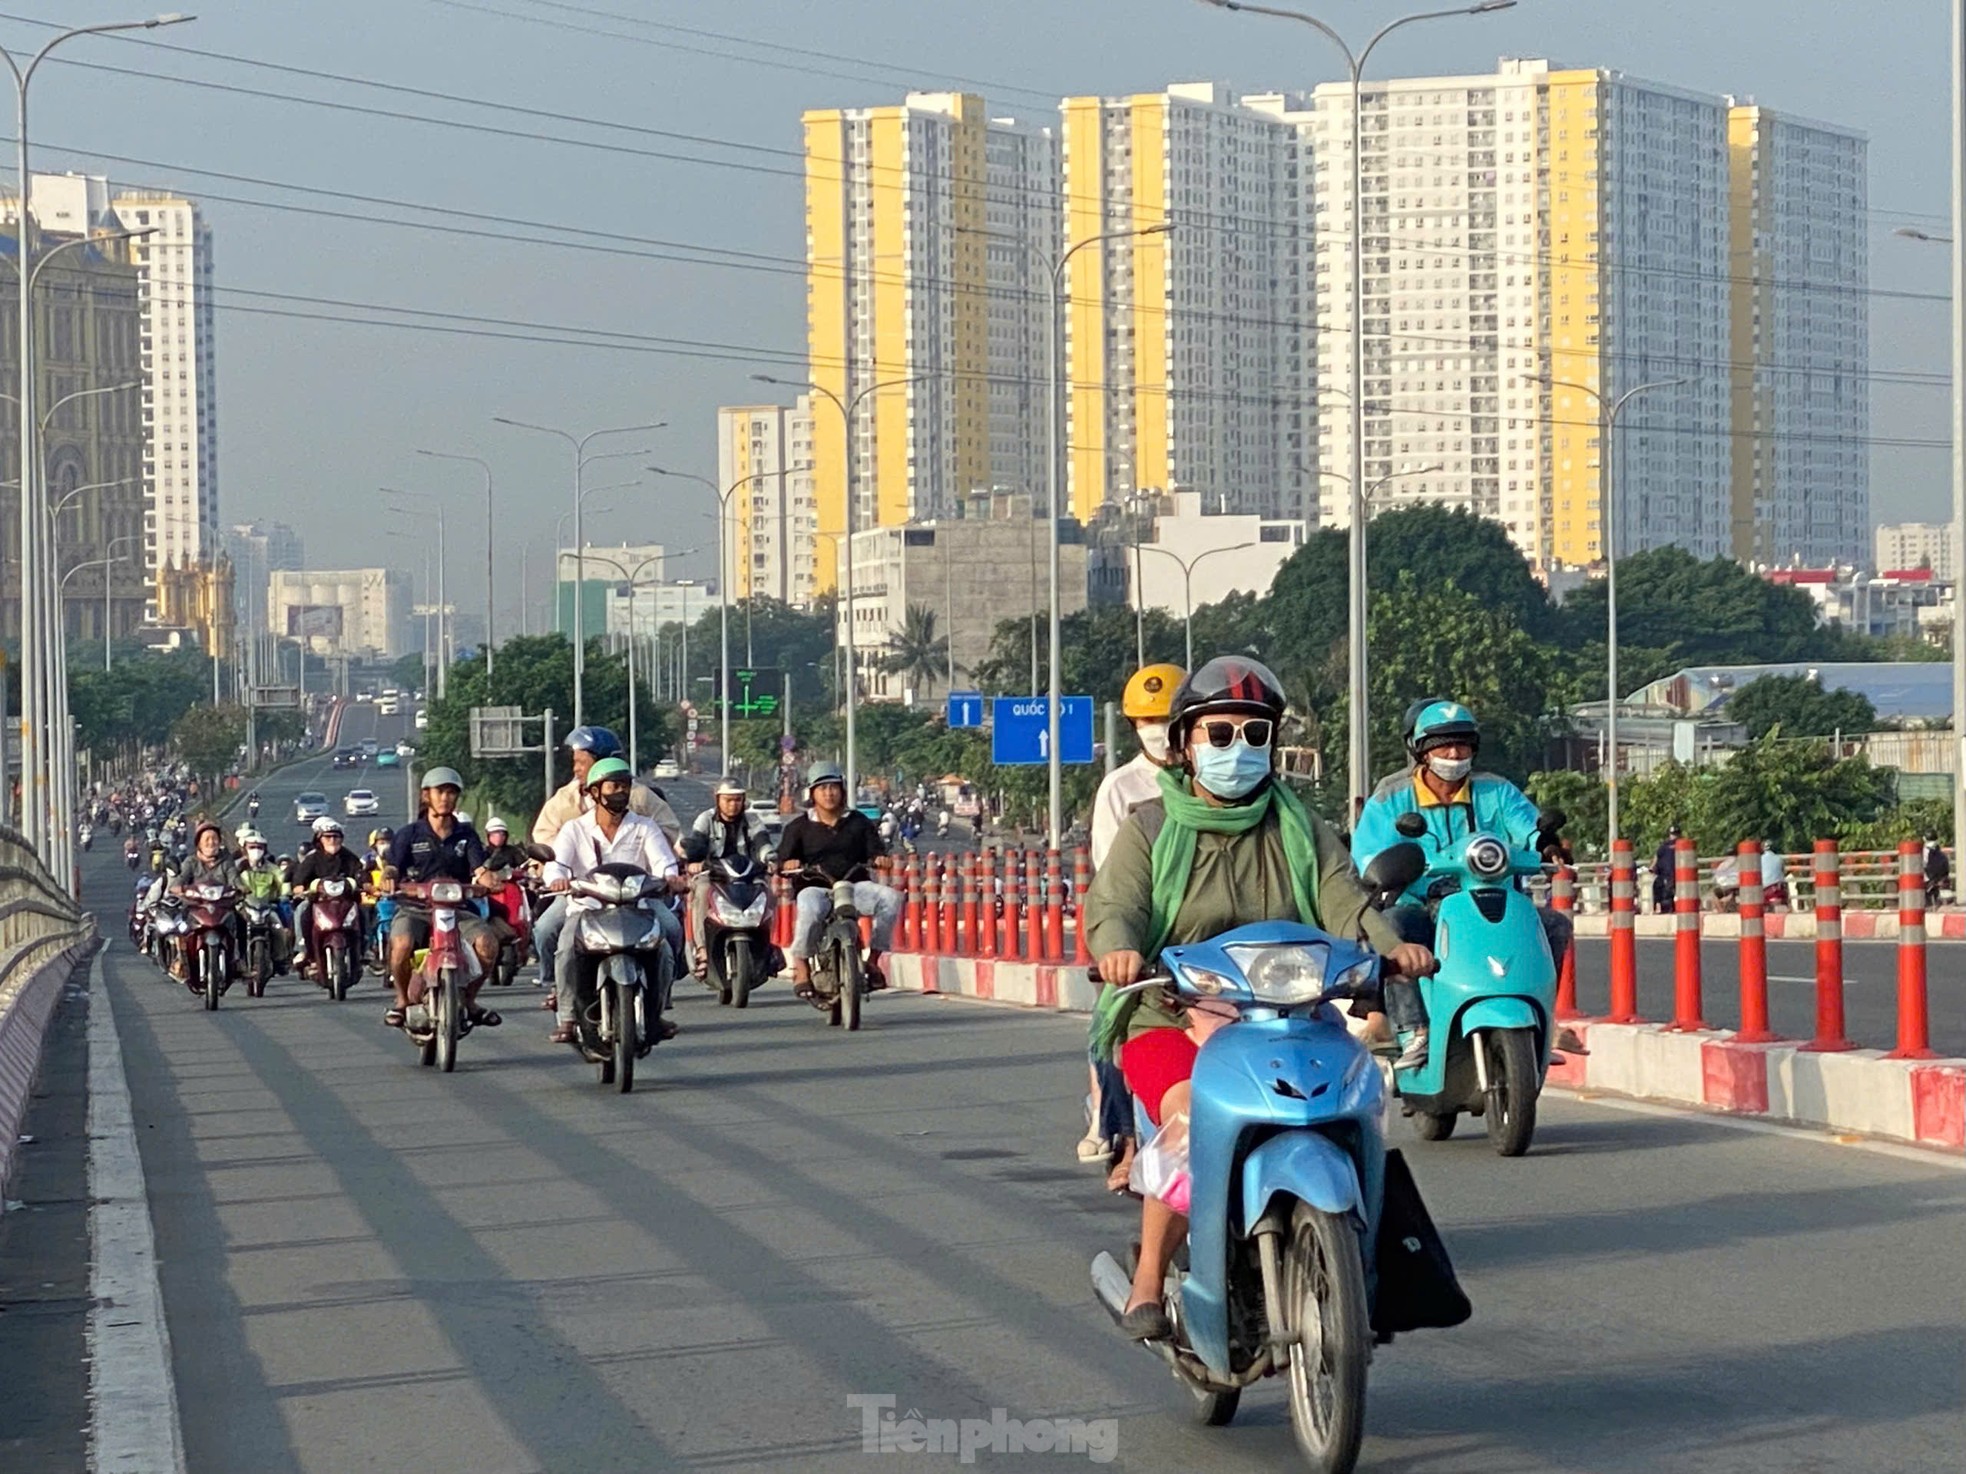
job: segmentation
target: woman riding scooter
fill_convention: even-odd
[[[1179,763],[1159,775],[1160,796],[1129,813],[1086,897],[1087,937],[1106,985],[1095,1021],[1095,1051],[1108,1056],[1116,1045],[1124,1079],[1155,1125],[1188,1109],[1188,1083],[1201,1042],[1224,1020],[1115,991],[1136,982],[1164,947],[1203,941],[1240,926],[1268,920],[1302,921],[1339,937],[1362,938],[1403,973],[1421,975],[1434,966],[1429,949],[1401,941],[1389,922],[1373,911],[1341,838],[1273,777],[1273,757],[1286,703],[1278,680],[1265,666],[1242,656],[1211,659],[1184,680],[1172,703],[1167,744]],[[1134,1340],[1164,1340],[1172,1331],[1161,1297],[1168,1266],[1186,1231],[1186,1220],[1160,1199],[1146,1195],[1142,1203],[1141,1251],[1121,1329]]]

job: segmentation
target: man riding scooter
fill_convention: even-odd
[[[884,853],[876,827],[865,815],[849,807],[844,774],[837,764],[824,760],[814,763],[807,772],[808,811],[791,819],[781,835],[780,862],[793,879],[796,895],[792,947],[794,995],[811,999],[810,960],[831,907],[832,885],[852,878],[857,870],[868,876]],[[899,893],[869,878],[854,881],[854,907],[863,916],[872,917],[872,936],[866,960],[868,989],[877,990],[888,986],[880,959],[888,948],[900,910]]]
[[[454,880],[466,885],[486,882],[484,844],[474,829],[456,815],[464,780],[454,769],[439,766],[422,775],[420,816],[396,832],[385,860],[383,889],[393,894],[398,881]],[[430,944],[431,922],[428,906],[398,901],[388,940],[388,970],[396,996],[383,1021],[391,1028],[404,1028],[415,951]],[[465,985],[465,1007],[472,1026],[493,1027],[503,1022],[496,1012],[477,1007],[476,996],[496,962],[496,943],[489,925],[468,908],[456,913],[459,938],[475,955],[480,966]]]
[[[290,885],[295,899],[295,926],[301,977],[313,976],[317,984],[325,981],[314,974],[311,926],[311,894],[317,883],[327,880],[343,880],[359,888],[369,878],[368,867],[346,847],[342,825],[331,817],[325,816],[314,823],[313,831],[317,847],[297,863],[290,876]],[[360,969],[362,946],[361,929],[358,925],[355,929],[355,967]]]
[[[708,975],[708,959],[704,943],[712,878],[706,867],[706,861],[743,856],[767,871],[777,858],[762,816],[749,808],[746,786],[730,777],[720,781],[713,794],[713,806],[697,816],[681,843],[681,857],[691,868],[688,908],[689,934],[693,944],[693,974],[700,980]]]
[[[1410,714],[1405,743],[1413,764],[1409,772],[1381,783],[1362,811],[1350,845],[1355,865],[1363,871],[1379,853],[1406,840],[1396,827],[1401,816],[1414,812],[1424,820],[1427,830],[1415,840],[1430,859],[1477,831],[1492,834],[1525,851],[1539,850],[1540,815],[1532,801],[1504,777],[1473,770],[1480,743],[1479,727],[1470,709],[1449,699],[1430,700]],[[1396,1030],[1411,1037],[1395,1066],[1410,1069],[1428,1058],[1428,1028],[1416,987],[1409,981],[1394,981],[1385,988],[1388,1014]],[[1430,883],[1424,877],[1414,882],[1385,914],[1403,940],[1433,947],[1435,924],[1427,909]],[[1553,956],[1560,959],[1571,942],[1571,923],[1560,913],[1546,909],[1539,912]]]

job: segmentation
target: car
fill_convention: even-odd
[[[308,791],[297,795],[294,804],[294,821],[303,827],[311,826],[314,821],[327,815],[330,803],[324,792]]]
[[[665,758],[656,763],[653,769],[653,776],[658,779],[676,779],[682,776],[681,766],[673,759]]]
[[[367,757],[372,758],[378,754],[380,744],[376,738],[363,738],[358,744],[361,750]]]
[[[427,712],[423,709],[419,708],[414,715],[413,724],[416,729],[421,730],[427,728]]]
[[[398,714],[398,701],[392,697],[383,697],[377,703],[377,710],[380,715],[391,716]]]
[[[406,758],[413,756],[417,750],[414,744],[407,741],[399,741],[394,750],[399,757]]]
[[[395,768],[401,765],[402,757],[396,749],[385,749],[377,754],[375,758],[375,765],[378,769],[383,768]]]
[[[335,771],[359,767],[361,760],[361,754],[359,748],[343,747],[335,750],[330,764]]]
[[[374,816],[380,814],[380,803],[373,791],[366,789],[358,789],[349,791],[344,800],[344,812],[348,817]]]

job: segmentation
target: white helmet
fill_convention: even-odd
[[[267,842],[265,836],[252,825],[243,825],[236,833],[236,837],[240,846],[244,848],[255,844],[266,848]]]
[[[331,816],[323,816],[313,821],[312,832],[317,838],[328,833],[343,835],[344,831],[340,822]]]
[[[510,833],[509,827],[505,821],[496,815],[488,817],[483,831],[487,835],[497,832]]]

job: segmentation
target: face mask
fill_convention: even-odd
[[[1450,759],[1438,757],[1431,757],[1427,760],[1429,767],[1434,774],[1445,782],[1458,783],[1467,777],[1472,768],[1472,758]]]
[[[1143,722],[1135,728],[1141,747],[1150,760],[1158,764],[1165,765],[1169,756],[1168,724],[1164,722]]]
[[[626,814],[630,806],[630,794],[626,792],[609,792],[600,797],[600,804],[612,814],[618,816]]]
[[[1196,780],[1213,795],[1232,801],[1245,797],[1256,789],[1270,774],[1270,753],[1267,748],[1252,749],[1238,739],[1226,749],[1205,745],[1192,752]]]

